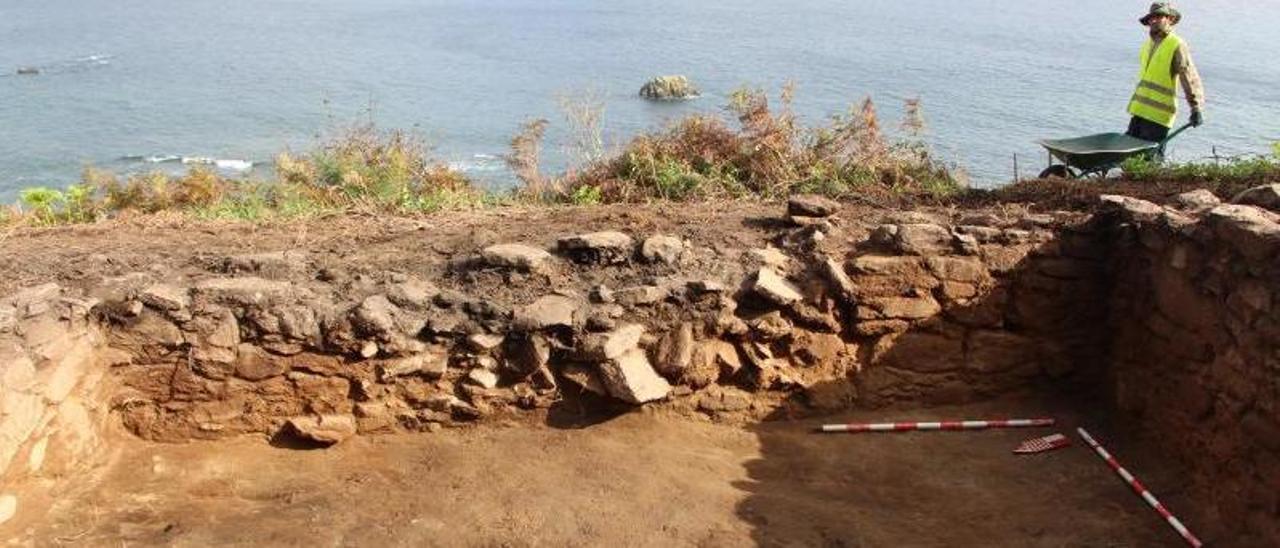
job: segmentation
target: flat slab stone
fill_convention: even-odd
[[[355,418],[349,415],[330,414],[326,415],[295,417],[289,420],[288,424],[297,434],[303,437],[320,443],[332,445],[345,440],[356,434],[357,428]]]
[[[286,298],[291,295],[293,285],[289,282],[269,280],[257,277],[234,277],[230,278],[216,278],[199,281],[192,287],[194,294],[206,296],[215,301],[239,304],[259,304],[269,301]]]
[[[549,252],[543,249],[523,244],[509,243],[490,246],[481,251],[481,259],[484,264],[491,267],[516,269],[530,272],[544,270],[552,256]]]
[[[146,288],[139,294],[139,298],[143,303],[156,309],[173,311],[186,308],[190,303],[189,293],[187,289],[168,284],[155,284]]]
[[[558,248],[576,262],[585,263],[618,264],[629,260],[634,250],[634,241],[629,235],[615,231],[603,231],[566,237],[558,240]]]
[[[671,385],[653,369],[643,350],[633,349],[615,360],[611,360],[600,365],[600,379],[610,395],[623,401],[634,404],[640,404],[665,398],[671,391]]]
[[[797,289],[771,268],[763,267],[757,272],[753,286],[755,292],[773,303],[785,306],[800,301],[803,297]]]
[[[531,331],[555,327],[573,327],[576,312],[581,305],[579,300],[561,295],[546,295],[527,305],[516,310],[512,326],[520,330]]]
[[[790,216],[810,217],[827,217],[835,214],[840,209],[840,204],[828,198],[822,196],[810,194],[792,196],[788,201],[788,207],[787,211]]]
[[[1246,190],[1236,195],[1232,200],[1233,204],[1248,205],[1252,205],[1280,212],[1280,182],[1271,184],[1254,187]]]
[[[583,354],[586,359],[600,361],[615,359],[629,351],[638,347],[645,330],[645,326],[638,324],[629,324],[605,333],[598,333],[587,336],[583,343]]]

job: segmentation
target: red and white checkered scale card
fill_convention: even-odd
[[[1045,452],[1069,446],[1071,440],[1062,434],[1054,434],[1052,435],[1030,439],[1021,443],[1013,452],[1017,454],[1025,454]]]

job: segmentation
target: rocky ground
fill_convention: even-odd
[[[330,444],[356,433],[426,430],[561,405],[659,405],[728,421],[756,421],[784,406],[792,416],[846,407],[856,400],[871,405],[903,401],[960,402],[1005,393],[1046,377],[1064,378],[1078,360],[1057,341],[1089,320],[1064,304],[1096,292],[1100,247],[1080,212],[1029,213],[1016,208],[879,211],[838,204],[818,197],[796,197],[786,204],[746,204],[705,223],[706,212],[675,213],[663,207],[595,210],[519,211],[460,217],[465,226],[433,227],[431,221],[379,220],[382,226],[342,226],[362,219],[338,218],[335,227],[318,222],[252,231],[247,237],[266,239],[262,248],[225,252],[183,239],[204,239],[207,232],[171,231],[145,237],[170,239],[170,248],[202,253],[165,257],[155,250],[88,248],[69,264],[90,263],[81,277],[29,287],[0,303],[34,351],[60,327],[56,318],[37,320],[45,310],[84,309],[102,327],[108,348],[101,353],[121,387],[111,400],[131,432],[148,439],[170,441],[254,433],[303,437]],[[46,275],[35,257],[16,266]],[[231,230],[207,230],[225,247]],[[125,241],[142,237],[124,229],[113,235]],[[43,267],[66,273],[66,262]]]
[[[0,525],[30,543],[312,544],[517,545],[533,544],[860,545],[1158,545],[1172,538],[1087,450],[1015,460],[1008,452],[1026,432],[835,438],[810,434],[811,417],[863,407],[859,419],[1042,413],[1102,427],[1172,506],[1191,506],[1177,480],[1187,467],[1151,457],[1153,448],[1121,435],[1135,423],[1110,420],[1102,403],[1115,320],[1133,326],[1131,349],[1151,347],[1144,321],[1112,317],[1111,303],[1129,303],[1137,315],[1174,287],[1185,302],[1206,302],[1195,315],[1248,313],[1230,327],[1253,338],[1207,335],[1216,324],[1177,339],[1222,341],[1241,369],[1264,371],[1272,263],[1280,226],[1265,205],[1223,205],[1208,191],[1153,196],[1168,207],[1132,198],[1046,200],[1056,207],[1001,201],[889,210],[807,197],[786,204],[749,202],[488,210],[413,218],[345,215],[279,224],[208,223],[158,216],[0,235],[0,356],[4,402],[0,456],[15,463],[0,499]],[[1271,423],[1270,393],[1231,404]],[[1233,296],[1224,307],[1191,294],[1200,278],[1217,280],[1206,292]],[[1168,270],[1179,282],[1152,285],[1158,295],[1144,298],[1143,276]],[[1201,372],[1198,349],[1181,370]],[[1273,507],[1250,507],[1251,516],[1269,516]],[[1188,270],[1187,257],[1209,257]]]

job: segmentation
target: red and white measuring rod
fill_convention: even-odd
[[[1135,477],[1119,464],[1117,460],[1097,442],[1082,428],[1077,428],[1077,432],[1088,445],[1144,500],[1163,517],[1174,530],[1178,532],[1189,545],[1197,548],[1204,546],[1202,542],[1195,536],[1152,495]]]
[[[1055,425],[1055,420],[1051,418],[1037,418],[1033,419],[983,420],[944,421],[936,422],[900,422],[833,424],[820,426],[819,432],[844,432],[849,433],[882,432],[927,431],[934,430],[952,431],[959,430],[980,430],[992,428],[1009,428],[1042,427]]]

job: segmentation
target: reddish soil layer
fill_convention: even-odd
[[[1010,450],[1024,439],[1053,432],[1071,433],[1079,415],[1056,405],[1033,401],[1007,401],[920,411],[847,414],[831,420],[924,419],[1052,412],[1063,421],[1057,429],[873,435],[826,435],[810,433],[815,421],[770,422],[749,430],[638,412],[576,431],[529,426],[448,430],[433,434],[358,437],[327,450],[301,451],[273,447],[256,438],[174,445],[152,444],[130,438],[117,441],[111,464],[94,477],[52,494],[33,485],[21,496],[28,505],[53,504],[47,515],[28,513],[0,528],[0,534],[36,544],[209,546],[238,545],[659,546],[825,545],[841,546],[1177,546],[1179,539],[1082,444],[1048,454],[1015,457]],[[1192,504],[1178,495],[1178,477],[1138,450],[1112,442],[1112,448],[1174,511]]]

